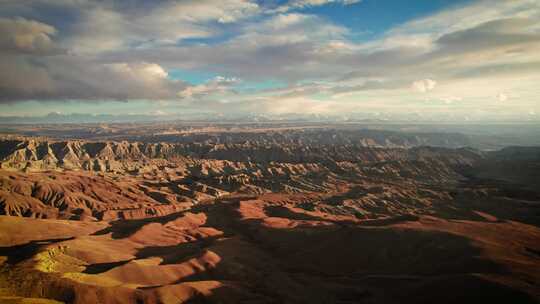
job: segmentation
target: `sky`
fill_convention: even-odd
[[[374,118],[387,120],[470,121],[540,121],[540,1],[534,0],[447,0],[259,0],[109,0],[0,0],[0,116],[41,116],[52,112],[69,113],[168,116],[188,117],[202,114],[214,117],[252,115],[275,117],[298,115]]]

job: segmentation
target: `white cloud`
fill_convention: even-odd
[[[73,6],[78,17],[72,28],[74,35],[67,39],[67,43],[75,54],[89,54],[134,47],[150,47],[166,44],[174,44],[184,39],[210,37],[215,35],[221,30],[213,22],[225,24],[232,23],[254,16],[260,12],[259,6],[255,3],[245,0],[223,0],[219,1],[205,0],[180,1],[160,2],[149,7],[149,3],[140,3],[144,9],[134,11],[96,2],[84,2],[78,6]]]
[[[441,97],[440,100],[447,104],[451,104],[455,102],[458,102],[463,100],[463,98],[456,96],[444,96],[446,97]]]
[[[350,5],[355,4],[361,2],[361,0],[290,0],[285,4],[277,7],[277,8],[267,11],[270,13],[276,13],[274,12],[282,13],[290,11],[290,10],[307,8],[308,7],[320,6],[328,4],[334,3],[342,5]]]
[[[167,78],[168,74],[160,65],[153,63],[147,63],[144,62],[140,63],[122,63],[104,64],[103,67],[115,73],[124,75],[127,77],[132,77],[135,79],[139,79],[146,82],[156,82],[161,81]]]
[[[159,110],[154,110],[156,111],[153,111],[149,114],[153,115],[158,116],[165,116],[169,114],[170,113],[165,112],[167,111]]]
[[[192,99],[205,97],[209,97],[213,95],[219,94],[230,93],[232,86],[240,82],[239,78],[232,77],[216,76],[215,78],[203,84],[191,86],[186,87],[177,94],[179,98],[184,99]]]
[[[180,20],[195,22],[216,21],[222,23],[229,23],[238,21],[252,16],[259,13],[260,9],[257,3],[252,2],[245,0],[223,0],[219,1],[207,0],[199,0],[195,1],[172,2],[166,6],[161,6],[152,13],[152,18],[163,20],[167,23],[171,24]]]
[[[279,14],[260,22],[247,25],[244,30],[237,38],[230,41],[229,43],[234,43],[241,47],[245,44],[249,43],[253,46],[276,45],[287,44],[308,41],[315,43],[326,40],[343,39],[343,36],[348,33],[347,29],[329,22],[315,15],[309,15],[297,13],[290,13],[286,14]]]
[[[423,80],[418,80],[413,82],[412,84],[412,88],[416,91],[423,93],[425,93],[434,89],[437,84],[437,82],[431,79],[421,79]]]
[[[496,96],[497,101],[502,102],[504,102],[508,100],[508,96],[506,94],[502,93],[498,93]]]

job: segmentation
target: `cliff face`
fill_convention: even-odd
[[[137,143],[119,142],[121,143],[103,142],[93,142],[71,141],[54,142],[34,140],[8,140],[0,141],[0,155],[1,163],[3,168],[30,169],[52,169],[56,168],[77,169],[81,169],[93,171],[112,171],[123,168],[118,162],[143,162],[147,158],[159,158],[174,157],[173,145],[169,144],[151,144],[141,145]]]
[[[13,171],[25,171],[26,175],[7,171],[2,176],[0,192],[0,213],[13,215],[52,218],[81,218],[96,219],[141,216],[177,211],[188,205],[237,193],[253,195],[273,192],[288,193],[332,193],[349,189],[351,184],[362,184],[368,181],[393,182],[401,184],[379,193],[355,197],[348,201],[350,210],[368,215],[373,196],[386,194],[392,209],[403,203],[404,198],[426,205],[436,196],[424,200],[410,190],[418,188],[413,183],[442,184],[455,184],[462,178],[457,169],[471,166],[484,157],[473,150],[420,147],[407,149],[395,148],[365,147],[361,145],[283,145],[278,143],[262,145],[251,143],[231,144],[192,143],[188,144],[121,142],[51,141],[30,139],[0,141],[1,167]],[[341,212],[335,202],[330,205],[334,212]],[[123,182],[120,187],[114,180]]]
[[[133,169],[133,163],[144,164],[153,159],[175,160],[188,158],[193,159],[213,159],[240,162],[267,163],[294,163],[355,162],[369,163],[389,161],[403,161],[439,159],[450,162],[469,164],[480,157],[480,154],[464,149],[454,151],[446,149],[421,147],[409,149],[397,148],[366,147],[362,145],[320,145],[306,146],[298,144],[294,145],[287,145],[278,143],[263,145],[249,143],[239,144],[224,144],[194,143],[190,144],[119,142],[99,142],[65,141],[55,142],[35,140],[0,140],[0,165],[4,168],[45,170],[58,168],[73,169],[82,169],[92,171],[112,171]]]

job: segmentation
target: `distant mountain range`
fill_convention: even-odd
[[[170,120],[175,120],[179,117],[168,115],[145,115],[135,114],[131,115],[129,114],[115,115],[109,114],[86,114],[80,113],[64,114],[52,112],[44,116],[6,116],[0,117],[0,123],[5,124],[44,124],[67,123],[94,123],[117,122],[146,122]]]
[[[79,113],[67,113],[51,112],[42,116],[19,116],[15,115],[7,116],[0,116],[0,124],[53,124],[76,123],[124,123],[147,122],[178,121],[232,122],[244,123],[247,122],[315,122],[338,123],[356,123],[380,125],[413,124],[435,124],[458,125],[470,125],[519,124],[538,125],[538,122],[530,121],[473,121],[465,123],[441,119],[431,120],[422,120],[416,116],[404,114],[398,117],[390,116],[379,117],[369,113],[362,114],[354,113],[347,115],[330,115],[308,114],[269,114],[247,113],[232,114],[204,113],[206,112],[183,114],[154,113],[142,114],[101,114]]]

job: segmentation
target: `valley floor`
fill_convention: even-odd
[[[321,196],[268,194],[257,197],[230,197],[195,206],[189,210],[151,218],[92,222],[22,218],[5,216],[0,217],[1,244],[0,255],[4,255],[2,275],[3,290],[24,297],[41,297],[69,303],[179,303],[189,301],[232,303],[460,303],[476,300],[503,300],[514,303],[536,303],[539,298],[540,229],[536,226],[498,218],[485,212],[473,211],[475,219],[454,219],[428,215],[416,216],[398,216],[375,220],[361,220],[306,210],[301,207],[318,200]]]

